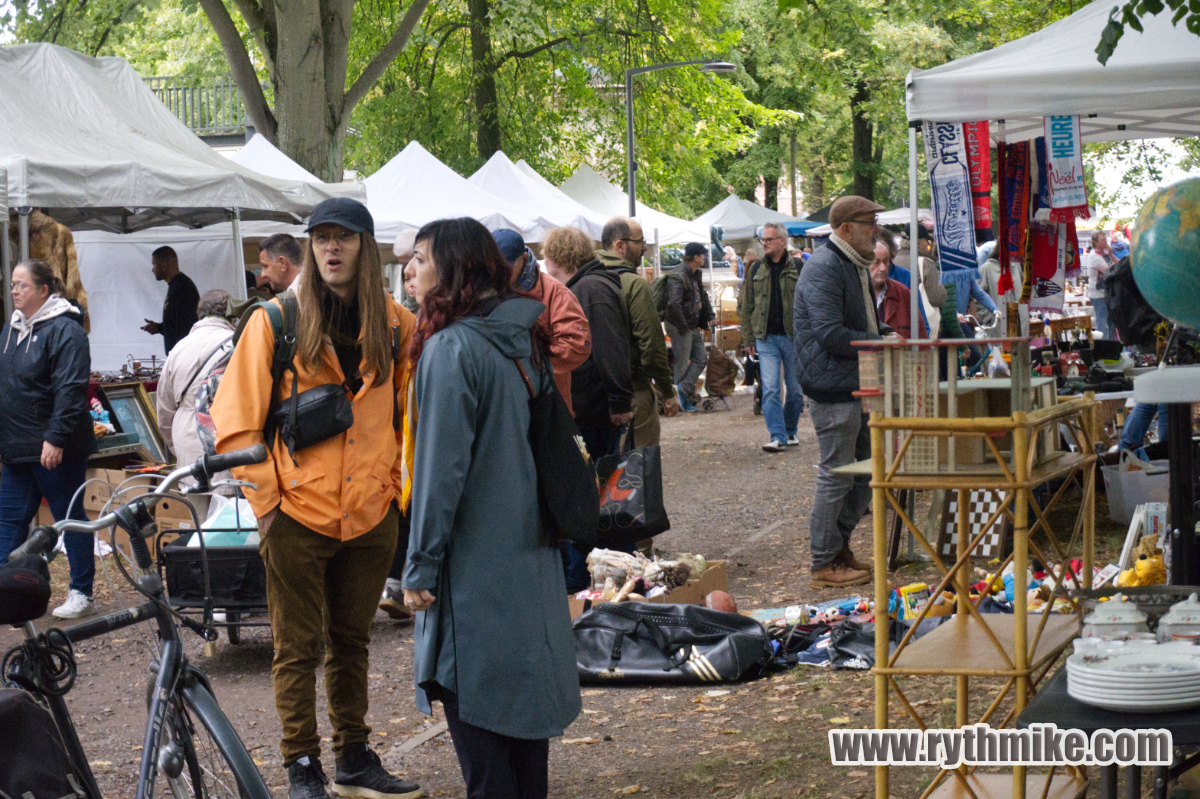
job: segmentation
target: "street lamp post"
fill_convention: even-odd
[[[696,66],[703,72],[729,72],[736,69],[734,64],[717,60],[704,59],[645,66],[625,70],[625,85],[627,120],[627,190],[629,206],[629,214],[631,218],[636,216],[636,166],[634,152],[634,121],[632,80],[634,76],[649,72],[685,66]]]

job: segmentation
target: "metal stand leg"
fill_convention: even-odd
[[[1167,793],[1169,771],[1169,767],[1165,766],[1156,766],[1154,770],[1154,783],[1152,787],[1152,794],[1155,799],[1166,799]]]
[[[1100,771],[1100,795],[1101,799],[1116,799],[1117,795],[1118,776],[1119,768],[1114,764],[1101,766]]]
[[[1141,766],[1130,766],[1125,769],[1125,799],[1141,799]]]

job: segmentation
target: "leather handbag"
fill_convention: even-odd
[[[759,675],[768,665],[773,655],[770,637],[760,622],[746,616],[718,611],[699,606],[635,602],[600,604],[578,617],[573,625],[577,648],[577,667],[581,683],[673,684],[734,681]]]
[[[620,454],[601,457],[597,465],[597,477],[601,488],[600,499],[598,545],[607,548],[622,548],[670,529],[670,522],[663,503],[661,453],[659,446],[634,447]]]

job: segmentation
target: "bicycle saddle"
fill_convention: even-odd
[[[51,594],[49,570],[44,559],[36,555],[26,555],[0,567],[0,624],[19,625],[39,618],[47,612]]]

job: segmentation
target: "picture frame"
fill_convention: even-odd
[[[132,432],[138,435],[139,442],[152,459],[160,463],[168,463],[172,461],[171,451],[159,428],[156,408],[142,383],[135,381],[110,384],[99,387],[105,398],[102,402],[111,407],[111,415],[122,432]]]

